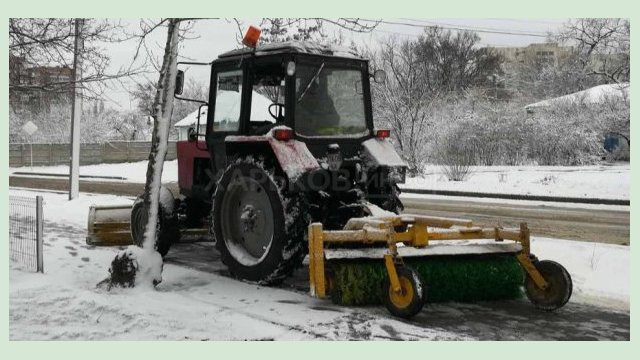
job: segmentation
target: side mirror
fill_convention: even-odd
[[[378,69],[379,70],[375,70],[373,78],[374,77],[374,82],[382,84],[386,82],[386,73],[384,70]]]
[[[174,93],[176,95],[180,95],[183,93],[184,83],[184,71],[180,70],[179,69],[176,75],[176,81]]]
[[[189,142],[195,142],[197,139],[197,133],[193,127],[190,127],[188,130],[188,132],[187,137]]]

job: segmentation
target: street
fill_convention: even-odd
[[[421,313],[406,323],[429,330],[441,330],[484,340],[630,340],[630,312],[626,311],[571,301],[559,311],[549,313],[535,309],[527,299],[523,298],[519,300],[465,304],[457,303],[427,304]],[[166,257],[165,262],[219,275],[230,276],[219,259],[219,254],[211,242],[195,242],[176,244]],[[356,316],[350,316],[350,321],[354,322],[352,328],[359,329],[351,334],[356,339],[367,339],[366,322],[373,318],[390,316],[383,306],[360,308]],[[279,287],[302,294],[308,294],[308,269],[304,266]],[[324,300],[321,305],[310,305],[311,309],[335,312],[344,312],[344,307],[335,305],[329,300]],[[389,326],[385,329],[389,334],[390,339],[404,339],[406,334],[395,333]]]
[[[491,227],[499,224],[506,227],[517,227],[520,222],[527,222],[532,233],[540,236],[623,245],[629,245],[630,223],[630,214],[627,206],[626,210],[609,210],[610,207],[573,207],[569,205],[555,206],[552,202],[541,205],[524,201],[483,202],[473,198],[465,199],[457,198],[453,200],[409,194],[403,194],[402,199],[405,206],[405,213],[412,213],[437,216],[472,219],[478,225]],[[135,196],[143,192],[143,184],[108,181],[85,181],[80,181],[80,191],[117,195]],[[64,178],[44,178],[21,176],[9,176],[9,186],[16,187],[57,190],[63,191],[68,188],[68,180]],[[178,187],[176,183],[170,183],[166,185],[174,194],[178,194]]]

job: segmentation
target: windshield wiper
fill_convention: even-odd
[[[306,86],[304,90],[301,94],[297,100],[297,102],[300,102],[310,88],[312,84],[318,77],[323,69],[325,65],[325,63],[323,62],[315,74]]]

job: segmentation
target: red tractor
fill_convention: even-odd
[[[346,48],[299,42],[283,42],[225,52],[209,65],[211,69],[209,100],[202,103],[198,114],[205,114],[190,131],[188,141],[179,141],[177,145],[180,198],[172,201],[168,190],[163,190],[157,249],[164,255],[179,236],[180,229],[199,228],[208,224],[222,259],[234,277],[264,283],[274,283],[282,280],[300,265],[306,253],[306,230],[311,221],[320,222],[328,229],[340,229],[349,219],[369,215],[368,203],[398,214],[403,209],[397,184],[404,182],[406,166],[389,140],[390,130],[374,130],[370,90],[370,78],[384,82],[384,71],[370,73],[368,61]],[[138,198],[131,212],[131,235],[136,244],[141,244],[147,217],[142,201]],[[185,74],[180,70],[177,79],[176,97],[180,99]]]

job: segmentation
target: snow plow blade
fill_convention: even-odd
[[[133,244],[130,232],[130,220],[132,205],[123,205],[101,206],[91,205],[89,211],[88,218],[86,242],[88,245],[101,246],[114,246],[129,245]]]

